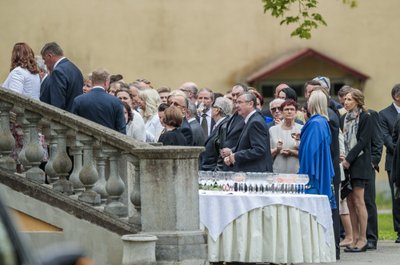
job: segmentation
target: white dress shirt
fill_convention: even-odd
[[[5,88],[31,98],[39,100],[40,92],[40,79],[39,74],[34,74],[30,73],[27,69],[18,66],[11,71],[2,86]]]

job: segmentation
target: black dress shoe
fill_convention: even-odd
[[[370,250],[376,250],[377,248],[377,243],[372,241],[368,241],[368,244],[367,249]]]
[[[356,247],[352,248],[348,248],[344,249],[344,252],[355,253],[362,252],[366,252],[368,245],[368,243],[366,244],[362,247],[360,248]]]
[[[400,235],[398,235],[397,240],[396,238],[395,243],[400,243]]]

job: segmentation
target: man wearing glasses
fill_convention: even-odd
[[[270,142],[268,130],[262,115],[256,108],[256,98],[254,94],[250,93],[243,93],[236,101],[236,105],[237,113],[244,118],[244,122],[245,124],[235,148],[229,150],[230,154],[224,158],[224,163],[235,171],[254,172],[272,172],[272,158],[270,150]]]
[[[193,146],[193,135],[191,127],[186,118],[186,114],[188,106],[188,100],[185,96],[177,94],[177,95],[170,96],[168,100],[170,105],[174,105],[175,106],[181,110],[184,118],[183,118],[181,126],[178,128],[182,133],[185,137],[187,144],[185,145],[189,146]]]

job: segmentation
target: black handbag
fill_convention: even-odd
[[[345,181],[344,179],[341,183],[341,191],[340,196],[342,200],[346,198],[352,191],[352,188],[349,174],[348,173],[346,169],[345,172]]]

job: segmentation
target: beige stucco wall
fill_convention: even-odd
[[[288,51],[296,50],[305,47],[311,47],[370,76],[365,88],[367,106],[379,110],[391,103],[390,90],[395,83],[399,82],[400,54],[399,16],[400,0],[386,0],[382,3],[372,0],[361,0],[357,8],[351,9],[337,0],[320,1],[320,10],[329,25],[314,31],[312,40],[302,40],[288,36],[292,29],[279,25],[279,21],[263,13],[261,1],[237,0],[200,0],[84,0],[1,0],[0,5],[1,14],[0,19],[0,82],[5,79],[9,69],[11,48],[15,42],[26,41],[38,53],[45,42],[57,41],[64,49],[66,55],[80,67],[85,74],[97,67],[104,66],[114,73],[122,73],[128,82],[140,77],[150,79],[156,87],[166,85],[175,88],[185,81],[195,81],[202,87],[206,86],[218,91],[226,91],[234,82],[241,81],[252,71],[270,59],[274,59]]]

